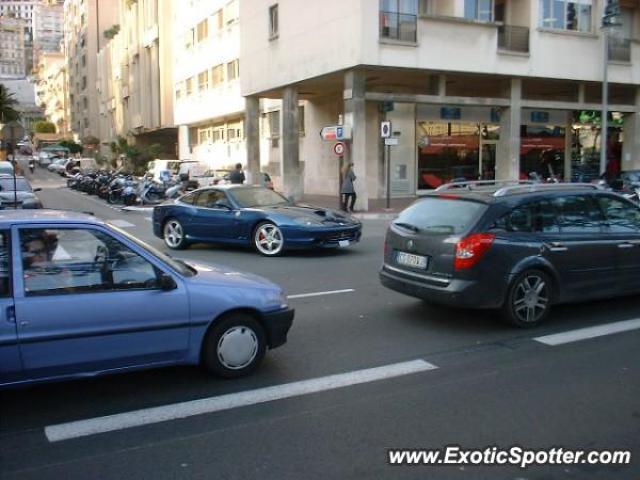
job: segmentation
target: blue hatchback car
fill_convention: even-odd
[[[295,313],[287,306],[286,295],[278,285],[257,276],[215,266],[191,264],[170,258],[119,229],[88,215],[48,210],[4,211],[0,219],[0,387],[67,378],[82,377],[176,364],[202,364],[214,373],[227,378],[249,374],[259,365],[267,349],[284,344]]]

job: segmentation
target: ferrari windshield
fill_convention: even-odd
[[[233,195],[237,202],[241,206],[245,208],[270,206],[286,204],[290,202],[283,196],[269,189],[261,187],[253,187],[249,188],[239,188],[231,190],[229,193]]]

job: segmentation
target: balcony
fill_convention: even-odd
[[[610,35],[608,48],[610,61],[629,62],[631,61],[631,40],[627,38],[621,38]]]
[[[529,28],[520,26],[500,25],[498,28],[498,48],[504,50],[523,53],[529,53]]]
[[[410,43],[416,43],[417,39],[417,15],[392,12],[381,11],[379,18],[379,33],[381,39],[387,39]]]

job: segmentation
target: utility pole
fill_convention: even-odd
[[[604,9],[601,29],[603,37],[603,72],[602,95],[601,129],[600,166],[599,171],[600,175],[605,173],[607,166],[608,128],[608,73],[609,51],[609,29],[620,25],[619,21],[620,9],[618,0],[607,0]]]

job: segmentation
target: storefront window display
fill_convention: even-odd
[[[533,177],[539,177],[544,179],[553,178],[563,179],[564,171],[565,128],[554,126],[521,126],[520,154],[520,179],[527,179]]]

